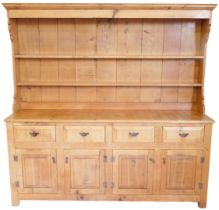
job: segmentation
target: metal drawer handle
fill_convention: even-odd
[[[139,132],[129,132],[129,136],[134,137],[135,137],[139,135]]]
[[[85,137],[89,135],[89,132],[80,132],[80,135],[83,137]]]
[[[190,133],[186,133],[182,132],[183,133],[179,133],[179,136],[182,138],[186,138],[189,134]]]
[[[34,130],[32,130],[29,134],[31,135],[29,136],[35,137],[39,135],[39,132],[38,132]]]

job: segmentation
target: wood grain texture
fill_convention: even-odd
[[[33,9],[31,10],[38,9],[67,9],[65,10],[74,9],[101,9],[105,8],[110,9],[137,9],[135,10],[142,9],[152,9],[150,10],[162,9],[166,10],[167,9],[176,10],[180,9],[189,10],[197,10],[202,9],[213,10],[216,6],[216,4],[82,4],[68,3],[64,4],[50,3],[45,3],[41,4],[37,3],[8,3],[4,3],[3,5],[7,10],[14,9],[19,9],[17,10],[24,9]]]
[[[204,102],[204,83],[207,41],[210,29],[212,10],[217,5],[205,4],[45,4],[13,4],[4,4],[8,12],[10,37],[13,49],[14,99],[13,114],[6,119],[7,127],[12,205],[19,205],[20,200],[102,200],[135,201],[188,201],[197,202],[200,208],[206,207],[210,152],[212,119],[205,115]]]
[[[115,160],[115,162],[113,165],[113,180],[115,185],[114,188],[113,193],[116,194],[152,194],[152,189],[153,167],[154,163],[150,160],[153,160],[153,153],[152,151],[136,150],[114,150],[113,152]]]
[[[63,122],[80,121],[84,122],[89,121],[94,121],[92,122],[98,121],[102,122],[107,121],[105,122],[119,121],[124,122],[129,121],[138,122],[136,121],[155,122],[178,123],[182,122],[183,123],[189,122],[194,123],[212,123],[215,121],[208,116],[202,114],[190,111],[173,111],[171,110],[167,111],[157,110],[153,111],[139,110],[107,110],[57,110],[45,110],[21,110],[9,116],[5,121],[8,122],[52,122]]]
[[[201,20],[145,20],[140,19],[136,20],[116,20],[88,19],[84,20],[80,19],[75,20],[71,19],[58,19],[46,20],[42,19],[35,21],[22,21],[18,21],[19,52],[16,56],[19,67],[18,81],[15,81],[17,85],[22,87],[47,86],[47,88],[43,88],[38,94],[42,94],[38,102],[45,106],[48,102],[74,102],[76,106],[81,102],[100,102],[104,105],[108,102],[114,102],[119,106],[112,106],[116,108],[126,108],[118,104],[121,102],[129,103],[133,101],[137,104],[142,102],[149,103],[160,103],[159,109],[166,109],[170,103],[178,103],[179,107],[183,103],[188,103],[193,110],[194,108],[193,104],[197,104],[197,95],[201,93],[198,89],[192,87],[201,87],[201,83],[203,75],[201,61],[203,57],[199,49],[201,32]],[[19,96],[19,101],[31,102],[36,103],[35,98],[32,102],[31,92],[36,88],[18,88]],[[34,39],[36,43],[27,44],[23,39],[28,40]],[[74,86],[77,88],[56,88],[61,86]],[[188,33],[191,39],[189,45],[186,40],[188,39]],[[182,86],[189,86],[192,88],[177,88]],[[48,95],[47,90],[51,92],[53,96]],[[141,88],[130,88],[133,86],[138,86]],[[68,94],[64,94],[63,90],[67,90]],[[161,88],[166,85],[169,88]],[[30,104],[29,108],[35,108]],[[106,86],[110,88],[104,88]]]

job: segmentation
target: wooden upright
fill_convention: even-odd
[[[216,5],[180,4],[3,4],[8,11],[9,29],[13,49],[14,97],[13,114],[6,119],[8,135],[12,200],[12,205],[19,205],[20,200],[48,199],[55,200],[79,200],[158,201],[189,201],[198,202],[199,207],[206,207],[211,134],[213,120],[205,115],[204,102],[204,79],[206,52],[206,45],[210,29],[212,11]]]

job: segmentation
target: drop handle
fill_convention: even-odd
[[[39,132],[38,132],[34,130],[32,130],[29,134],[31,135],[29,136],[35,137],[39,135]]]
[[[149,161],[153,163],[155,163],[155,160],[153,158],[149,158]]]
[[[134,137],[135,137],[139,135],[139,132],[129,132],[129,136]]]
[[[54,157],[52,157],[52,161],[55,165],[56,161],[56,158]]]
[[[181,138],[186,138],[189,134],[190,133],[180,132],[179,135]]]
[[[89,132],[80,132],[80,135],[83,137],[85,137],[89,135]]]

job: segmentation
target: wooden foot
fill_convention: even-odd
[[[206,201],[199,201],[198,203],[198,207],[201,208],[206,208],[207,204]]]
[[[12,206],[19,206],[20,204],[20,200],[18,199],[14,199],[13,197],[12,202]]]

